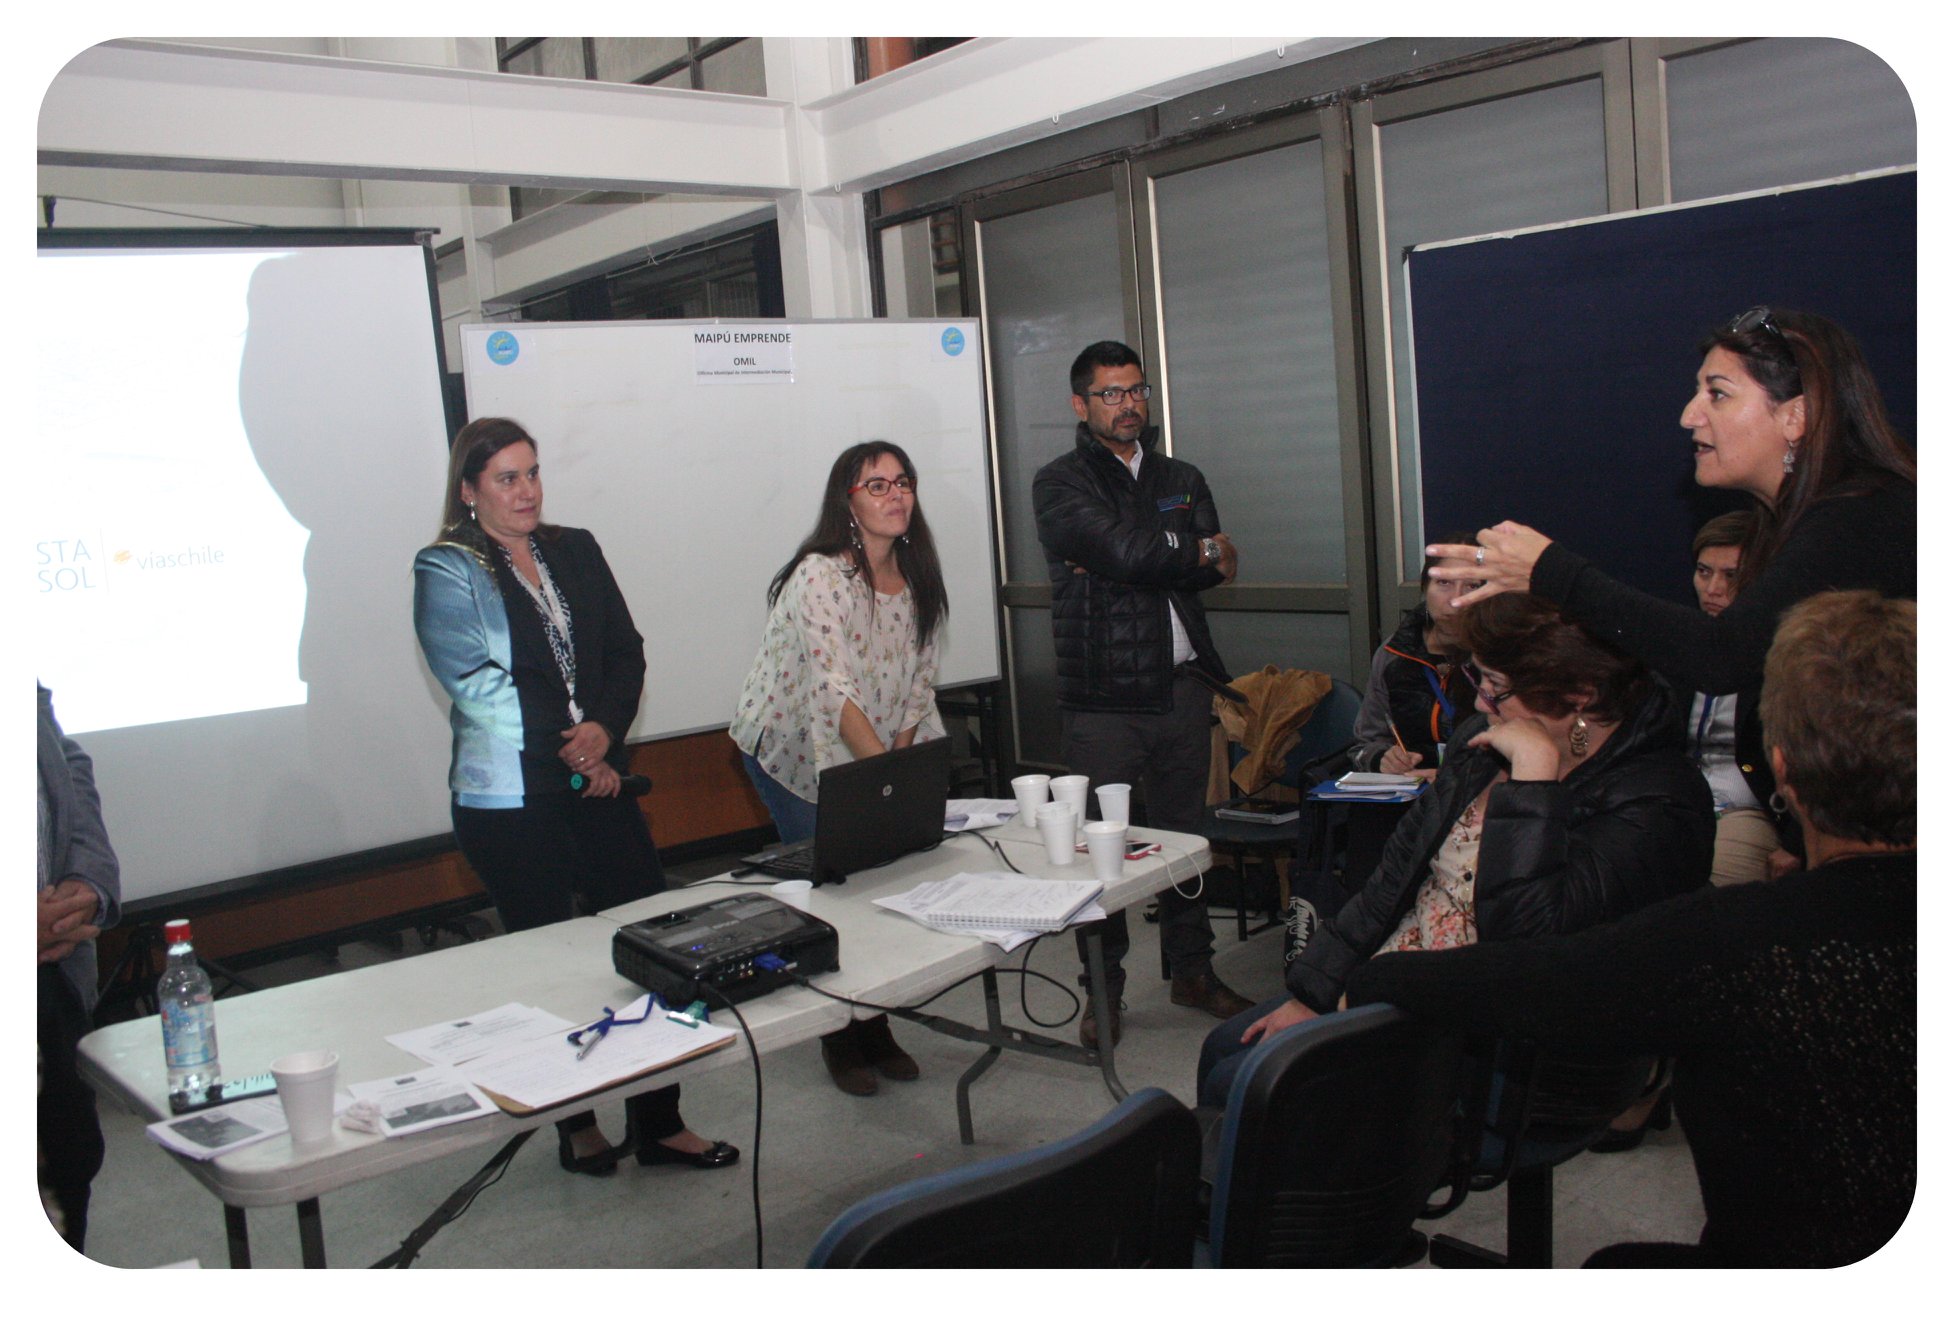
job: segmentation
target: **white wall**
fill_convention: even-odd
[[[866,316],[870,310],[861,193],[872,186],[1354,44],[1350,39],[977,39],[857,88],[848,38],[764,38],[770,96],[764,99],[495,75],[493,38],[438,37],[115,42],[83,53],[56,77],[44,102],[40,131],[41,191],[184,210],[198,216],[270,224],[406,225],[463,241],[462,273],[443,272],[444,315],[452,321],[778,213],[789,316]],[[507,184],[630,190],[659,196],[632,204],[593,198],[511,224],[506,205]],[[134,219],[75,202],[57,207],[57,224],[179,223],[173,218]]]

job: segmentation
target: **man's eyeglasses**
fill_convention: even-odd
[[[849,488],[849,494],[865,490],[873,497],[880,498],[887,496],[892,489],[905,494],[913,494],[916,488],[915,479],[906,475],[892,479],[881,477],[874,477]]]
[[[1127,396],[1138,402],[1146,402],[1152,394],[1152,387],[1146,383],[1127,388],[1111,387],[1095,391],[1088,391],[1086,396],[1098,400],[1108,407],[1118,406]]]
[[[1464,673],[1475,689],[1478,695],[1494,714],[1498,714],[1501,704],[1514,695],[1514,690],[1493,691],[1489,687],[1482,672],[1475,666],[1469,663],[1462,667]]]
[[[1762,304],[1751,308],[1734,318],[1728,328],[1729,332],[1737,334],[1747,333],[1761,328],[1781,341],[1785,340],[1785,335],[1774,320],[1772,309]]]

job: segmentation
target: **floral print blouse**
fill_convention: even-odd
[[[916,742],[944,737],[933,690],[938,660],[935,638],[919,646],[911,590],[892,596],[876,594],[842,557],[808,555],[798,564],[772,607],[758,655],[742,689],[729,733],[741,750],[754,756],[772,777],[800,798],[816,802],[818,771],[853,759],[839,729],[844,701],[853,701],[886,747],[903,730],[917,726]]]
[[[1454,948],[1475,943],[1474,887],[1487,795],[1483,794],[1465,809],[1432,859],[1430,874],[1418,891],[1411,909],[1378,953]]]

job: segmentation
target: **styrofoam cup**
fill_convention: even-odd
[[[314,1050],[291,1054],[274,1060],[271,1066],[293,1147],[321,1144],[331,1136],[339,1054],[329,1050]]]
[[[1038,813],[1037,824],[1045,843],[1048,861],[1052,866],[1067,866],[1075,861],[1075,822],[1071,808],[1061,802],[1044,805]]]
[[[1068,775],[1052,778],[1050,785],[1053,802],[1062,802],[1073,809],[1076,827],[1083,827],[1087,817],[1086,804],[1090,780],[1085,775]]]
[[[1049,801],[1049,787],[1051,777],[1043,774],[1030,774],[1014,778],[1011,783],[1018,805],[1018,820],[1025,825],[1035,825],[1038,809]]]
[[[1122,879],[1127,828],[1124,822],[1094,821],[1086,824],[1084,831],[1096,878],[1101,882],[1109,884]]]
[[[1129,814],[1131,786],[1126,783],[1103,784],[1096,789],[1101,821],[1126,826],[1130,820]]]
[[[780,881],[770,887],[770,893],[781,902],[800,910],[806,910],[813,883],[805,879],[789,879]]]

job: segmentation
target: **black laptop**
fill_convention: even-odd
[[[937,845],[944,837],[945,810],[951,767],[950,739],[941,738],[820,771],[814,839],[784,842],[742,859],[741,866],[790,879],[811,879],[815,885],[843,883],[850,873],[884,865],[908,854]]]

